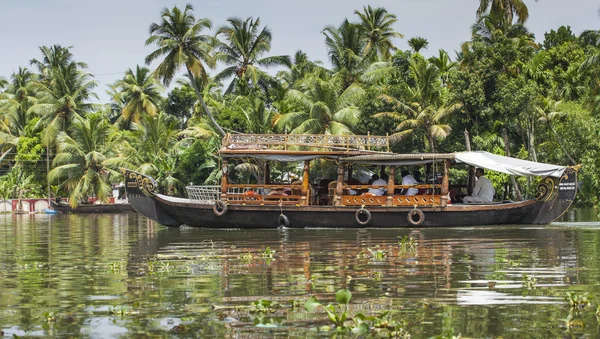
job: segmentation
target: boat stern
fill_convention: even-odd
[[[554,221],[564,214],[574,201],[577,191],[577,173],[578,167],[567,167],[561,177],[557,179],[548,177],[543,180],[538,186],[538,195],[537,200],[539,201],[538,206],[529,216],[529,222],[535,224],[548,224]]]

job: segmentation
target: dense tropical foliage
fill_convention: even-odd
[[[40,54],[13,74],[0,79],[0,159],[2,166],[0,187],[11,187],[27,178],[28,194],[44,196],[48,181],[73,204],[91,195],[106,199],[110,185],[122,182],[117,166],[126,166],[154,175],[161,183],[161,191],[181,195],[186,183],[216,183],[220,169],[216,152],[225,132],[268,133],[391,134],[395,152],[451,152],[465,149],[464,130],[471,134],[472,148],[526,159],[559,164],[582,164],[580,202],[599,204],[600,178],[600,143],[598,139],[600,106],[600,32],[592,29],[577,36],[566,26],[546,33],[541,41],[526,29],[527,18],[534,15],[521,0],[481,0],[479,8],[473,8],[472,39],[457,47],[456,57],[441,49],[428,58],[424,54],[430,44],[425,37],[414,36],[408,40],[410,50],[398,50],[393,41],[404,37],[392,28],[399,18],[383,8],[363,7],[337,25],[325,26],[322,33],[331,68],[299,51],[290,56],[269,54],[275,34],[257,18],[230,18],[211,33],[212,23],[209,18],[195,18],[193,6],[165,8],[150,27],[146,43],[154,49],[143,61],[153,69],[139,66],[124,71],[123,78],[108,87],[111,103],[94,104],[96,84],[85,63],[76,61],[68,46],[40,46]],[[256,166],[233,166],[231,178],[257,180]],[[492,178],[499,189],[509,180],[504,175]],[[26,188],[2,193],[13,197]],[[174,83],[175,87],[166,92],[164,87]],[[210,73],[219,65],[221,72]],[[268,68],[278,66],[277,74]],[[526,181],[520,182],[527,193]]]

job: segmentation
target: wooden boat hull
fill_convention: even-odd
[[[123,213],[136,212],[136,211],[131,204],[90,204],[80,205],[73,209],[70,205],[56,204],[53,200],[51,203],[53,209],[61,213],[83,214],[92,213]]]
[[[371,217],[369,223],[360,223],[355,213],[362,207],[342,206],[282,206],[228,205],[226,212],[221,215],[215,213],[212,204],[204,204],[187,199],[169,197],[155,192],[156,182],[150,177],[131,171],[125,170],[126,186],[129,202],[137,212],[165,226],[175,226],[185,225],[197,227],[216,228],[276,228],[282,226],[281,214],[287,218],[287,227],[296,228],[314,227],[321,228],[356,228],[373,227],[378,228],[478,226],[512,224],[548,224],[561,216],[572,203],[575,196],[577,179],[576,171],[568,171],[557,183],[551,180],[542,182],[538,188],[540,194],[538,198],[520,202],[483,205],[449,205],[445,207],[418,207],[423,214],[423,221],[417,224],[409,222],[408,215],[415,209],[411,207],[367,207]]]

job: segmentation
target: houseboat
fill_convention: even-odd
[[[187,198],[173,197],[161,194],[157,190],[157,184],[152,177],[123,168],[128,201],[137,212],[165,226],[177,227],[181,225],[211,228],[275,228],[279,227],[302,228],[308,227],[325,228],[366,228],[482,226],[513,224],[547,224],[559,218],[571,205],[577,191],[577,167],[559,166],[528,161],[482,152],[467,152],[424,154],[399,154],[390,152],[388,136],[328,135],[283,135],[229,134],[223,139],[220,151],[222,174],[220,186],[187,186]],[[535,198],[519,201],[503,201],[474,204],[454,203],[450,197],[449,170],[451,166],[465,168],[471,166],[512,175],[531,177],[540,177]],[[230,164],[241,161],[248,162],[261,168],[263,177],[254,184],[232,183],[229,176]],[[409,166],[428,166],[435,175],[424,183],[403,186],[395,180],[400,169]],[[361,184],[352,180],[351,169],[360,166],[384,168],[388,177],[385,185]],[[297,181],[273,182],[271,178],[271,166],[276,162],[295,162],[302,168],[302,176]],[[309,183],[311,164],[316,161],[330,161],[337,169],[337,176],[326,184]],[[400,192],[411,188],[420,190],[418,195],[404,195]],[[384,195],[368,193],[373,189],[379,189]]]

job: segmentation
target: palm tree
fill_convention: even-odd
[[[414,37],[410,39],[409,38],[408,43],[409,45],[414,52],[418,54],[421,49],[427,49],[429,43],[427,39],[422,37]]]
[[[298,108],[296,111],[283,114],[275,118],[275,126],[280,130],[288,131],[292,133],[329,134],[339,135],[344,134],[353,134],[352,127],[357,122],[361,112],[357,105],[359,99],[366,93],[358,84],[354,84],[344,89],[342,76],[338,74],[332,78],[324,79],[313,75],[304,80],[298,89],[288,91],[285,98]]]
[[[351,23],[345,19],[338,28],[331,26],[326,27],[322,32],[325,36],[325,41],[328,52],[329,58],[333,66],[333,71],[343,76],[343,89],[348,87],[358,80],[360,76],[369,64],[368,58],[363,58],[363,52],[367,43],[363,37],[361,25]]]
[[[69,203],[72,207],[76,207],[80,201],[85,200],[90,195],[98,197],[102,201],[107,201],[112,192],[110,184],[120,177],[119,167],[131,167],[123,157],[117,157],[116,149],[118,142],[112,138],[112,127],[108,120],[100,113],[88,114],[87,119],[76,117],[69,130],[70,136],[64,132],[60,132],[57,141],[57,148],[58,152],[53,163],[54,168],[48,173],[48,181],[53,182],[60,182],[61,189],[69,193]]]
[[[590,45],[596,47],[600,46],[600,30],[586,30],[581,33],[581,34],[578,39],[581,45],[585,46]]]
[[[176,5],[172,10],[165,8],[161,13],[162,20],[160,24],[152,23],[149,30],[151,35],[146,41],[146,45],[156,44],[159,48],[146,56],[145,63],[149,64],[160,57],[165,56],[154,72],[163,82],[167,86],[171,83],[177,71],[184,65],[191,85],[194,89],[203,109],[221,136],[225,136],[225,133],[213,116],[203,99],[201,91],[197,85],[196,78],[199,77],[206,81],[207,75],[204,63],[211,67],[216,65],[210,53],[213,40],[210,36],[199,34],[202,30],[211,28],[211,23],[209,19],[202,19],[196,20],[191,12],[194,8],[188,3],[182,12]]]
[[[440,106],[432,105],[424,107],[418,102],[413,102],[406,104],[396,99],[389,96],[383,96],[381,97],[402,110],[402,113],[398,112],[384,112],[375,114],[374,117],[390,117],[401,122],[396,126],[397,133],[391,135],[392,138],[403,139],[417,130],[424,132],[429,149],[429,152],[435,152],[435,147],[436,141],[445,139],[450,133],[452,129],[450,125],[442,122],[445,118],[459,111],[462,107],[461,103],[448,104],[444,103]]]
[[[529,16],[528,9],[523,0],[480,0],[480,5],[478,8],[476,13],[478,17],[480,17],[487,13],[489,14],[493,14],[504,17],[511,24],[515,15],[516,15],[518,19],[517,22],[520,24],[524,24],[527,20]]]
[[[446,51],[440,48],[439,52],[438,57],[431,57],[428,61],[436,67],[439,73],[441,79],[444,86],[447,84],[450,72],[457,66],[457,62],[453,62]]]
[[[478,42],[487,45],[492,45],[502,38],[508,38],[518,42],[521,40],[530,45],[537,48],[537,45],[534,40],[534,36],[523,24],[517,23],[513,23],[502,16],[492,13],[490,14],[479,17],[476,23],[472,25],[471,29],[472,33],[472,42]]]
[[[586,88],[582,84],[581,77],[582,75],[579,71],[579,67],[575,65],[571,65],[562,75],[559,82],[562,86],[558,88],[558,97],[559,97],[565,100],[569,100],[576,101]]]
[[[118,94],[112,99],[116,102],[124,102],[119,122],[128,128],[131,122],[139,122],[140,118],[145,115],[156,116],[160,106],[162,98],[161,94],[163,90],[162,86],[150,74],[150,70],[145,67],[139,67],[139,64],[134,71],[128,68],[123,79],[117,81],[115,85],[118,90]]]
[[[532,81],[536,83],[541,90],[547,92],[552,85],[554,81],[553,76],[553,72],[549,71],[547,65],[549,60],[549,56],[547,51],[542,50],[535,54],[522,68],[522,73],[526,81]]]
[[[0,95],[0,109],[4,109],[3,116],[3,131],[8,134],[3,134],[1,143],[5,143],[6,139],[11,139],[15,142],[12,146],[16,145],[17,139],[13,139],[24,135],[26,126],[30,121],[32,117],[30,109],[37,101],[37,95],[34,84],[36,80],[36,76],[27,69],[20,67],[18,71],[12,74],[10,83],[6,91]]]
[[[283,84],[283,87],[287,89],[291,88],[300,80],[305,78],[309,74],[313,73],[324,74],[329,71],[322,66],[322,62],[309,60],[307,54],[299,49],[294,55],[291,65],[288,70],[278,72],[277,76]]]
[[[219,81],[233,76],[234,78],[228,87],[225,93],[231,93],[234,89],[236,85],[236,81],[249,82],[256,86],[260,78],[264,77],[264,73],[259,67],[284,66],[291,67],[290,56],[270,56],[261,58],[262,55],[271,50],[272,33],[266,26],[260,29],[260,18],[254,19],[250,17],[244,20],[237,18],[228,18],[229,25],[221,26],[216,33],[217,39],[220,35],[225,41],[217,44],[218,55],[217,59],[229,66],[215,76],[215,80]]]
[[[37,123],[36,127],[44,127],[42,141],[47,145],[52,144],[60,131],[65,132],[69,130],[71,122],[79,116],[85,116],[86,113],[93,111],[95,105],[87,101],[93,98],[99,98],[92,90],[97,86],[90,73],[79,70],[77,63],[71,62],[66,66],[62,66],[52,70],[52,78],[51,82],[43,81],[35,83],[35,89],[40,92],[40,98],[37,104],[32,107],[33,111],[41,115],[41,119]]]
[[[382,93],[381,98],[395,106],[395,111],[377,113],[373,117],[390,117],[400,122],[396,128],[397,132],[391,137],[401,140],[417,130],[424,132],[429,152],[435,152],[435,141],[445,139],[451,131],[451,126],[442,122],[445,118],[457,112],[462,108],[463,104],[448,102],[442,92],[441,82],[438,68],[417,53],[411,60],[410,65],[411,76],[414,81],[414,86],[408,88],[408,95],[407,100],[401,100]]]
[[[360,17],[360,29],[368,41],[363,50],[363,56],[369,55],[373,51],[374,61],[378,55],[381,60],[389,60],[391,57],[391,53],[397,49],[391,41],[394,38],[404,38],[402,34],[394,31],[392,27],[398,20],[396,16],[387,12],[385,8],[373,8],[369,5],[363,8],[363,13],[356,10],[354,13]]]
[[[155,116],[144,116],[139,123],[133,123],[132,127],[135,138],[135,143],[133,146],[139,161],[141,163],[140,168],[144,173],[151,173],[152,164],[156,157],[166,156],[171,148],[173,148],[177,141],[178,125],[177,119],[162,112]]]
[[[53,72],[61,68],[67,67],[70,64],[75,62],[76,68],[85,69],[88,67],[86,63],[73,61],[73,54],[69,51],[73,46],[64,47],[60,45],[54,45],[50,47],[46,46],[39,47],[40,51],[44,57],[41,60],[35,59],[30,60],[30,64],[37,67],[40,74],[40,81],[51,87],[50,82],[54,80]]]

